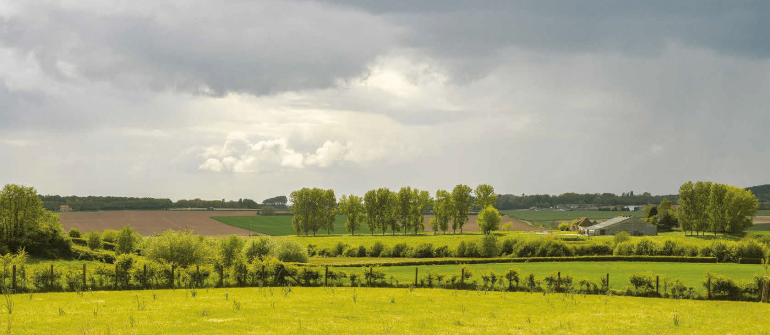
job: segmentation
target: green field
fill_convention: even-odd
[[[770,327],[765,318],[770,311],[770,305],[748,302],[702,301],[589,295],[541,294],[420,289],[328,288],[229,288],[192,291],[178,290],[63,293],[12,295],[12,315],[3,309],[2,323],[3,331],[12,334],[271,334],[314,334],[321,333],[344,334],[454,334],[458,333],[511,334],[643,334],[682,333],[757,334],[770,332]]]
[[[211,218],[221,222],[233,226],[249,230],[255,232],[275,236],[297,235],[292,226],[292,216],[286,215],[266,216],[254,215],[252,216],[231,216],[219,217],[215,216]],[[334,229],[331,234],[346,234],[345,223],[348,217],[344,215],[338,215],[335,220]],[[356,233],[371,233],[364,224]],[[328,233],[325,230],[316,232],[319,235],[325,235]]]
[[[630,286],[628,278],[633,272],[648,271],[661,275],[661,286],[663,286],[663,276],[672,279],[681,279],[686,285],[694,287],[697,292],[705,291],[702,285],[706,273],[722,274],[738,282],[750,280],[756,275],[766,274],[763,267],[759,265],[724,263],[718,264],[680,263],[646,262],[535,262],[531,263],[481,264],[473,264],[468,266],[476,273],[471,280],[481,282],[479,271],[494,271],[498,274],[502,274],[512,268],[519,268],[522,276],[533,273],[540,279],[559,270],[562,274],[571,273],[575,281],[586,278],[600,284],[599,277],[610,273],[610,285],[612,289],[623,290]],[[391,276],[400,282],[410,283],[414,281],[415,266],[406,266],[402,267],[381,267],[387,277]],[[433,265],[429,266],[418,266],[418,277],[424,275],[428,270],[451,276],[460,272],[460,265]],[[363,268],[340,268],[346,271],[356,271],[363,272]]]

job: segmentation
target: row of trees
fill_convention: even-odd
[[[758,207],[758,199],[748,190],[739,187],[723,184],[700,181],[693,183],[689,181],[681,186],[679,192],[679,206],[677,213],[679,223],[683,231],[690,231],[690,234],[709,231],[715,234],[719,232],[739,233],[753,225],[753,219]]]
[[[61,224],[57,215],[44,209],[41,199],[34,188],[11,184],[4,186],[0,195],[0,253],[17,252],[24,248],[28,253],[38,256],[52,257],[69,255],[70,250],[70,244],[64,237]]]
[[[42,195],[39,196],[45,209],[52,211],[59,211],[61,205],[66,205],[77,211],[120,210],[162,210],[172,208],[222,208],[245,209],[254,209],[262,207],[256,201],[246,198],[235,200],[226,201],[225,199],[219,200],[183,199],[174,202],[169,199],[129,197],[101,196],[88,196],[84,197],[76,196]],[[286,201],[286,197],[283,195],[283,207],[281,207],[279,200],[271,204],[274,208],[285,208]]]
[[[506,209],[524,209],[532,207],[554,207],[558,205],[572,205],[619,206],[635,205],[653,203],[658,203],[665,198],[676,200],[678,195],[652,195],[647,192],[640,194],[635,194],[631,192],[624,193],[620,196],[612,193],[589,193],[583,194],[568,192],[560,195],[537,194],[533,195],[518,195],[508,194],[500,195],[496,203],[495,207],[501,210]]]
[[[291,193],[293,219],[292,224],[296,233],[315,234],[319,230],[326,230],[328,235],[334,228],[334,222],[337,214],[347,215],[346,231],[354,235],[364,224],[373,235],[375,231],[382,231],[383,236],[388,230],[393,234],[400,231],[417,233],[425,230],[423,215],[432,212],[435,216],[429,223],[434,233],[449,230],[450,224],[454,233],[459,229],[461,234],[464,226],[474,205],[484,209],[479,217],[479,225],[485,233],[498,229],[500,218],[499,212],[492,206],[498,201],[493,186],[486,184],[479,185],[474,191],[470,186],[459,184],[452,191],[438,190],[433,198],[428,191],[403,186],[398,192],[383,188],[370,190],[362,197],[354,195],[343,195],[337,203],[333,190],[325,190],[317,188],[304,188]]]

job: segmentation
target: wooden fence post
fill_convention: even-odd
[[[325,267],[324,284],[324,286],[328,286],[328,265],[326,266]]]
[[[12,267],[12,288],[14,293],[15,293],[17,289],[16,278],[16,264],[13,264]]]
[[[143,285],[146,290],[147,287],[147,264],[145,263],[143,267]]]
[[[709,275],[707,279],[707,299],[711,300],[711,276]]]
[[[87,282],[86,269],[86,265],[84,262],[82,266],[83,270],[83,285],[82,290],[84,290],[85,291],[87,287]]]
[[[656,276],[656,292],[659,296],[660,295],[659,288],[659,276],[660,275]]]
[[[418,267],[415,267],[415,282],[414,286],[417,287],[418,277]]]
[[[557,274],[556,290],[557,292],[560,291],[560,281],[561,283],[560,276],[560,271],[558,271]]]

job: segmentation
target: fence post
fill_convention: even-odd
[[[371,287],[372,285],[371,286],[373,271],[373,267],[370,267],[368,282],[368,286]]]
[[[556,290],[557,292],[560,291],[560,270],[559,272],[558,270],[557,275]]]
[[[173,290],[175,283],[174,284],[175,279],[174,273],[175,267],[175,266],[172,262],[171,267],[171,287]]]
[[[54,271],[53,264],[51,264],[50,267],[50,290],[53,291],[54,285]]]
[[[417,287],[418,277],[418,267],[415,267],[415,282],[414,286]]]
[[[82,266],[83,270],[83,288],[81,288],[85,291],[87,287],[87,282],[86,269],[86,265],[84,262]]]
[[[196,264],[196,273],[197,279],[196,281],[198,285],[198,287],[201,287],[202,285],[202,279],[200,273],[200,269],[199,265]]]
[[[607,292],[608,290],[609,292],[610,286],[609,277],[609,273],[606,274]]]
[[[328,265],[326,266],[325,267],[324,284],[324,286],[328,286]]]
[[[709,275],[707,279],[707,299],[711,300],[711,276]]]
[[[659,290],[659,276],[660,275],[656,276],[656,292],[659,296],[660,295]]]
[[[16,278],[16,264],[13,264],[12,267],[12,288],[14,293],[15,293],[17,289]]]
[[[143,267],[143,285],[146,290],[147,287],[147,264],[145,263]]]

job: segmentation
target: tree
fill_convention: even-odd
[[[411,187],[402,187],[398,193],[398,200],[397,207],[398,219],[400,222],[400,227],[403,228],[405,234],[412,229],[415,206],[416,200],[412,191]]]
[[[485,207],[489,206],[494,206],[497,202],[497,197],[492,186],[488,184],[481,184],[477,186],[474,192],[475,198],[475,204],[473,204],[481,209],[487,208]]]
[[[666,198],[664,198],[658,206],[657,209],[658,214],[664,214],[670,212],[672,209],[672,202]]]
[[[274,208],[270,206],[265,206],[261,209],[260,214],[260,215],[269,216],[275,215],[276,211],[275,208]]]
[[[753,225],[753,218],[758,207],[758,199],[749,191],[735,186],[699,181],[695,183],[687,182],[680,187],[679,202],[679,208],[675,213],[681,228],[685,231],[689,230],[697,233],[708,230],[714,233],[723,232],[738,233]]]
[[[727,192],[727,186],[723,184],[714,183],[711,188],[711,192],[709,193],[707,210],[708,216],[708,228],[716,235],[718,231],[724,231],[724,226],[727,220],[726,213],[728,209],[728,203],[726,202]]]
[[[469,186],[462,184],[457,184],[453,190],[451,195],[453,206],[452,204],[453,214],[453,231],[459,228],[462,234],[463,225],[468,221],[469,212],[472,204],[471,201],[471,194],[472,190]]]
[[[733,186],[729,186],[728,193],[728,200],[729,206],[726,214],[727,218],[726,226],[728,231],[734,234],[738,233],[752,226],[754,217],[758,208],[758,200],[751,191],[741,188]]]
[[[46,210],[35,188],[11,184],[4,186],[0,194],[0,252],[5,253],[18,251],[23,248],[31,254],[36,255],[57,254],[63,256],[68,256],[71,250],[70,241],[65,239],[62,226],[57,215]]]
[[[425,228],[424,223],[423,213],[433,204],[433,200],[428,191],[419,191],[416,189],[414,190],[415,196],[415,200],[414,222],[412,226],[414,230],[415,235],[420,231],[424,231]]]
[[[322,191],[320,202],[319,215],[320,225],[327,230],[327,235],[330,235],[330,231],[334,231],[334,224],[336,220],[337,210],[337,204],[336,197],[332,189]]]
[[[290,196],[292,201],[292,206],[291,210],[294,215],[292,219],[292,225],[297,233],[304,232],[306,236],[312,231],[314,237],[319,229],[326,229],[329,234],[333,227],[337,209],[336,202],[333,191],[316,188],[311,189],[307,188],[292,192]]]
[[[657,206],[647,204],[644,209],[645,218],[647,218],[648,219],[653,217],[658,214],[658,210]]]
[[[91,231],[85,234],[86,238],[87,245],[91,250],[95,250],[100,249],[103,247],[101,238],[101,234],[97,231]]]
[[[438,219],[437,221],[436,217],[432,217],[434,218],[430,218],[429,223],[430,226],[435,236],[439,230],[440,227],[439,226]]]
[[[353,195],[347,196],[343,195],[339,203],[339,209],[341,214],[347,215],[347,219],[345,225],[347,231],[354,235],[356,230],[360,229],[361,223],[365,219],[364,206],[362,202],[363,198]]]
[[[491,231],[497,231],[499,228],[501,217],[498,210],[489,205],[480,211],[477,220],[479,228],[484,234],[490,234]]]
[[[117,238],[116,253],[119,254],[129,254],[133,252],[136,244],[136,240],[134,232],[130,225],[127,225],[122,228],[118,234]]]
[[[287,197],[285,196],[278,196],[274,197],[263,200],[262,204],[266,206],[269,206],[274,208],[278,208],[285,209],[287,204]]]
[[[379,227],[378,222],[379,205],[377,201],[377,195],[376,190],[370,190],[365,193],[364,200],[364,216],[365,222],[372,235],[374,235],[375,230]]]
[[[223,267],[228,268],[233,265],[236,258],[241,252],[245,244],[245,241],[236,235],[234,234],[220,240],[218,248],[218,259],[221,263]]]
[[[436,199],[433,208],[433,212],[438,225],[438,228],[446,234],[449,226],[449,221],[452,219],[453,211],[451,194],[445,190],[438,189],[436,193]]]

